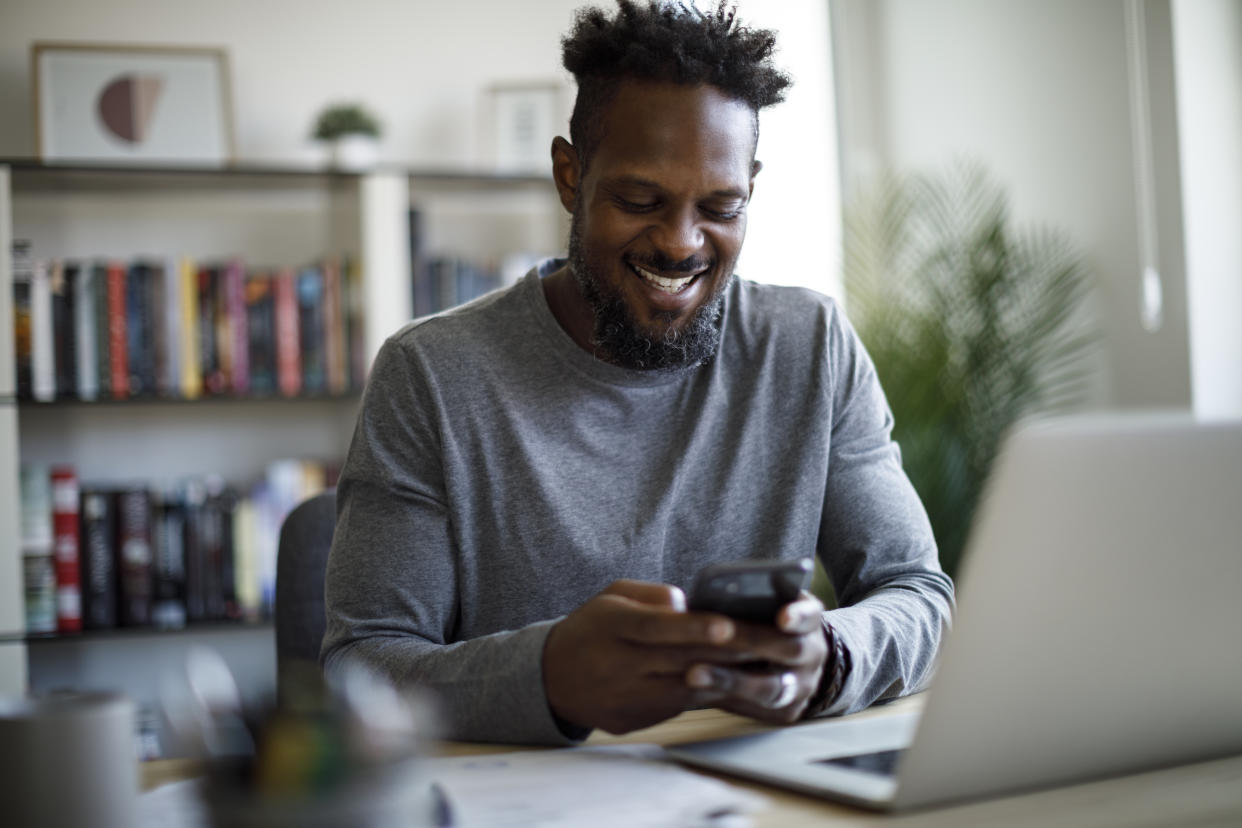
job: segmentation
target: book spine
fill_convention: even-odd
[[[52,401],[56,394],[55,369],[55,350],[53,332],[51,278],[47,262],[35,262],[31,285],[32,388],[32,398],[41,401]]]
[[[58,261],[54,262],[51,272],[51,284],[56,396],[62,399],[72,398],[77,390],[74,298],[77,268],[75,264]]]
[[[108,316],[110,379],[111,396],[116,399],[126,399],[129,395],[129,359],[127,339],[126,288],[127,273],[124,265],[114,261],[108,265],[107,279],[108,283]]]
[[[119,619],[122,626],[144,626],[151,624],[152,570],[153,558],[151,508],[150,494],[144,489],[120,491],[117,496],[117,556]]]
[[[129,395],[135,396],[155,393],[155,364],[152,309],[150,284],[152,279],[151,267],[145,262],[136,262],[130,266],[126,283],[126,305],[127,347],[129,358]]]
[[[275,281],[275,311],[277,350],[277,364],[279,388],[283,395],[292,397],[302,393],[302,374],[298,307],[293,272],[284,268],[277,275]]]
[[[327,391],[332,394],[343,394],[347,389],[347,374],[345,344],[345,326],[342,287],[339,266],[335,260],[326,260],[323,265],[324,293],[325,363]]]
[[[100,398],[111,396],[111,364],[110,345],[108,283],[108,266],[104,263],[96,263],[93,267],[94,276],[93,283],[95,316],[96,372],[99,388]]]
[[[175,397],[181,394],[182,384],[181,374],[183,366],[182,355],[183,340],[180,330],[182,280],[179,262],[174,258],[169,258],[161,263],[161,280],[163,285],[164,301],[161,311],[163,316],[162,325],[165,351],[164,372],[160,378],[163,393]]]
[[[180,393],[186,399],[196,399],[201,396],[202,390],[200,321],[198,280],[199,272],[194,262],[188,258],[183,258],[179,265],[180,283],[179,330],[181,346],[181,378]]]
[[[224,368],[221,364],[220,341],[216,327],[216,308],[219,303],[219,293],[220,271],[214,267],[201,267],[199,271],[199,356],[202,366],[202,390],[207,394],[222,394],[226,388]]]
[[[302,365],[302,381],[304,393],[321,394],[326,388],[325,362],[325,338],[323,304],[323,274],[318,267],[307,267],[300,271],[297,278],[298,315]]]
[[[31,633],[44,633],[55,632],[57,624],[56,589],[52,519],[53,507],[50,470],[44,465],[25,465],[19,469],[20,501],[20,527],[23,568],[26,630]]]
[[[82,597],[80,573],[79,486],[74,469],[67,467],[55,467],[51,471],[53,514],[53,542],[56,584],[57,626],[59,632],[65,633],[82,631]]]
[[[185,589],[184,509],[175,492],[164,492],[153,507],[155,547],[154,551],[152,620],[155,626],[165,629],[183,628],[187,620]]]
[[[16,391],[19,399],[31,399],[33,386],[31,297],[32,283],[32,274],[25,270],[19,271],[15,264],[13,275],[13,302],[15,349]]]
[[[95,269],[88,264],[83,264],[79,271],[75,295],[75,327],[77,378],[77,394],[80,399],[87,400],[97,399],[99,391],[96,323],[97,323],[95,280],[97,275]]]
[[[243,396],[248,393],[250,388],[250,371],[246,313],[244,292],[245,270],[241,260],[233,260],[228,265],[225,272],[227,327],[230,344],[231,365],[230,375],[232,391]]]
[[[265,273],[252,273],[246,278],[245,295],[250,375],[250,391],[257,395],[269,395],[276,391],[276,340],[272,275]]]
[[[205,493],[199,481],[187,481],[182,498],[184,513],[185,601],[187,622],[205,621],[207,617],[206,607],[207,567],[204,541],[204,511]]]
[[[81,496],[81,512],[83,623],[87,629],[107,629],[117,626],[117,585],[114,555],[114,546],[116,534],[115,503],[112,493],[98,490],[85,490]]]
[[[169,396],[168,344],[166,280],[162,261],[152,261],[148,267],[147,295],[149,312],[148,316],[151,359],[148,367],[150,371],[150,390],[161,396]]]

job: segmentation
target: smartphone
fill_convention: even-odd
[[[748,560],[710,565],[702,569],[696,576],[689,600],[689,610],[717,612],[743,621],[761,624],[775,624],[777,613],[781,607],[797,599],[802,591],[810,586],[813,564],[809,557],[791,560]]]

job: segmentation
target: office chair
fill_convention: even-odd
[[[277,670],[277,692],[283,696],[290,684],[309,672],[317,673],[319,652],[326,625],[324,598],[324,577],[336,519],[335,490],[328,490],[303,501],[285,518],[280,531],[277,561],[275,607]]]

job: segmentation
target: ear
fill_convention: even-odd
[[[552,168],[554,181],[562,204],[567,211],[572,213],[577,200],[580,182],[581,168],[577,151],[565,138],[558,136],[553,139],[551,147]]]

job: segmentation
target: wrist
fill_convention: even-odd
[[[850,654],[841,637],[837,635],[832,625],[825,620],[822,627],[827,646],[827,652],[818,687],[809,700],[803,714],[803,718],[813,718],[821,715],[833,705],[840,697],[852,666]]]

